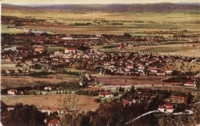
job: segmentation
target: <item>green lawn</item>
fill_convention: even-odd
[[[9,25],[2,24],[1,27],[1,32],[4,33],[8,33],[15,34],[20,33],[24,33],[24,31],[20,29],[14,28],[15,27],[10,28],[8,27]]]

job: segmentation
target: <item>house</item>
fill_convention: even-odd
[[[5,70],[6,75],[7,74],[10,74],[10,70]]]
[[[48,126],[59,126],[60,125],[60,121],[57,119],[52,119],[48,122]]]
[[[34,52],[38,52],[41,53],[45,50],[44,49],[43,47],[35,47],[34,50]]]
[[[72,40],[74,39],[70,36],[65,36],[67,37],[63,37],[62,40]]]
[[[13,110],[14,110],[14,105],[7,105],[7,109],[8,111]]]
[[[155,73],[159,72],[158,71],[157,69],[151,69],[150,72]]]
[[[171,70],[167,70],[165,71],[166,75],[172,75],[173,71]]]
[[[165,72],[161,71],[158,71],[157,74],[157,76],[165,76]]]
[[[47,86],[43,88],[45,89],[43,90],[50,91],[55,90],[57,88],[54,86]]]
[[[184,83],[184,86],[192,87],[196,87],[196,85],[195,81],[188,81]]]
[[[99,97],[105,98],[109,98],[113,97],[113,93],[110,91],[103,91],[99,92]]]
[[[138,68],[138,69],[143,70],[146,68],[142,65],[141,64]]]
[[[17,49],[17,47],[15,46],[11,47],[9,47],[2,49],[5,51],[11,50],[12,51],[16,51]]]
[[[47,113],[49,115],[52,113],[57,112],[59,114],[63,114],[67,111],[63,108],[55,107],[42,107],[41,110],[42,113]]]
[[[110,66],[111,65],[110,62],[104,62],[103,65],[106,66]]]
[[[7,94],[10,95],[16,95],[17,91],[16,89],[11,89],[7,91]]]
[[[128,70],[129,69],[133,69],[134,68],[133,65],[129,64],[131,65],[127,65]]]
[[[127,100],[123,100],[123,105],[126,106],[131,105],[133,103],[131,101]]]
[[[66,54],[75,53],[77,52],[77,49],[75,48],[65,48],[64,51]]]
[[[164,105],[160,105],[158,108],[159,111],[167,113],[173,113],[173,112],[175,109],[175,105],[173,104],[162,104]]]

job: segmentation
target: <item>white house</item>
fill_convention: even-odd
[[[50,115],[50,113],[57,112],[59,114],[64,114],[66,112],[64,108],[54,107],[43,107],[42,109],[41,107],[41,112],[44,113],[48,113],[46,114]]]
[[[176,109],[175,108],[174,104],[163,104],[165,105],[160,105],[158,108],[159,111],[167,113],[174,113],[172,112]]]
[[[157,76],[165,76],[165,72],[160,71],[160,72],[157,73]]]
[[[109,98],[113,97],[113,93],[109,91],[103,91],[99,92],[99,97],[102,97]]]
[[[133,65],[127,65],[128,70],[129,69],[133,69],[134,68]]]
[[[173,71],[171,70],[167,70],[165,71],[166,75],[172,75]]]
[[[7,91],[7,94],[10,95],[16,95],[17,91],[16,89],[11,89]]]
[[[187,81],[189,82],[185,82],[184,85],[185,86],[192,87],[196,87],[196,85],[195,81]]]
[[[66,54],[75,53],[77,52],[77,49],[75,48],[65,48],[64,51]]]

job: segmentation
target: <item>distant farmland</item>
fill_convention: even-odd
[[[30,25],[22,26],[24,28],[41,30],[65,34],[82,34],[80,33],[89,34],[122,34],[126,32],[131,34],[137,32],[174,29],[177,30],[189,30],[196,31],[200,29],[199,20],[200,14],[198,11],[200,7],[197,5],[179,6],[168,4],[161,5],[145,5],[149,7],[144,10],[139,11],[135,8],[139,8],[144,7],[130,5],[129,8],[125,8],[126,11],[121,11],[117,10],[118,6],[111,6],[113,9],[113,11],[109,11],[109,6],[98,6],[92,5],[95,7],[89,6],[76,6],[72,7],[63,5],[64,6],[58,6],[52,9],[47,7],[39,7],[37,8],[12,6],[4,5],[3,6],[2,16],[14,16],[22,18],[39,19],[43,19],[51,23],[61,23],[63,26],[34,25]],[[79,8],[77,10],[83,9],[85,11],[75,11],[74,7],[75,8]],[[156,7],[159,7],[161,11],[155,11]],[[165,9],[165,8],[175,7],[170,9]]]

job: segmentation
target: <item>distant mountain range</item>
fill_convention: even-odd
[[[71,4],[63,5],[16,5],[6,4],[2,4],[2,10],[7,9],[27,9],[46,10],[60,10],[74,12],[88,12],[92,11],[103,12],[129,12],[133,11],[142,12],[161,12],[180,11],[195,10],[200,11],[200,3],[175,3],[177,4],[169,3],[158,3],[154,4],[75,4],[69,5]]]

